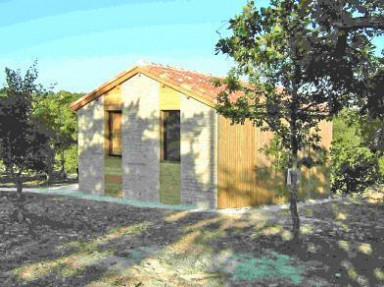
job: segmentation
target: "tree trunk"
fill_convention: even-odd
[[[298,187],[297,183],[298,175],[298,147],[297,130],[295,121],[292,121],[290,125],[291,131],[290,141],[291,143],[291,167],[289,171],[290,179],[289,187],[290,197],[290,210],[292,221],[292,229],[295,239],[298,239],[300,234],[300,220],[297,207],[297,197]]]
[[[23,210],[23,198],[22,193],[23,183],[21,179],[17,177],[16,181],[16,185],[18,198],[18,202],[16,206],[17,206],[16,213],[17,220],[20,222],[24,221],[25,218]]]
[[[52,185],[54,169],[54,157],[55,153],[53,149],[52,149],[48,151],[48,157],[47,174],[47,185],[50,186]]]
[[[65,152],[64,149],[61,153],[61,154],[60,158],[61,156],[60,162],[61,166],[60,175],[64,178],[62,179],[66,179],[65,163]]]
[[[294,166],[290,171],[291,183],[289,186],[290,196],[290,210],[292,222],[292,230],[295,238],[299,238],[300,232],[300,220],[297,207],[297,188],[298,190],[297,182],[297,178],[298,174],[297,169],[297,164],[295,168]]]
[[[17,179],[16,180],[16,184],[18,199],[21,200],[22,198],[22,192],[23,184],[21,179],[19,178]]]

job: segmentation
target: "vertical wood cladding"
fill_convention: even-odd
[[[218,126],[218,208],[237,207],[286,202],[289,197],[285,184],[285,178],[284,173],[275,171],[271,167],[271,161],[261,149],[271,141],[273,137],[273,133],[269,132],[262,132],[259,128],[253,127],[250,121],[246,121],[244,125],[231,125],[231,121],[219,115]],[[329,190],[328,186],[327,167],[317,167],[310,170],[302,169],[302,179],[299,189],[299,198],[321,197],[326,195]],[[328,122],[321,122],[319,126],[321,130],[320,135],[322,136],[321,145],[329,150],[332,138],[332,124]]]

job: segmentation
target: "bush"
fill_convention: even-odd
[[[64,152],[64,157],[65,161],[64,165],[66,174],[67,173],[72,173],[70,174],[76,173],[76,169],[78,165],[78,163],[77,144],[72,144],[72,145],[66,148]],[[61,161],[61,154],[56,154],[55,161],[55,170],[61,170],[62,166]]]
[[[361,192],[366,188],[373,185],[382,184],[384,176],[384,158],[380,151],[373,152],[367,145],[370,135],[364,127],[367,125],[366,119],[360,116],[356,112],[350,111],[344,111],[339,117],[334,120],[333,133],[334,133],[331,154],[331,171],[330,169],[331,189],[334,192],[341,192],[345,193],[354,192]]]
[[[70,146],[65,152],[65,164],[66,172],[71,173],[76,173],[76,170],[78,166],[78,149],[77,144]]]

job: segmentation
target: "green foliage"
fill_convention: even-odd
[[[43,97],[36,95],[34,102],[34,109],[33,111],[34,115],[41,119],[45,124],[47,126],[53,130],[56,131],[58,139],[58,145],[64,145],[68,142],[73,142],[73,139],[77,133],[77,119],[75,114],[69,108],[69,104],[80,97],[83,94],[76,93],[72,93],[65,91],[61,91],[57,93],[50,93]]]
[[[273,1],[268,8],[257,9],[253,1],[248,2],[242,13],[229,21],[229,28],[234,34],[217,42],[216,50],[233,58],[237,65],[223,82],[227,89],[219,94],[217,109],[219,113],[232,120],[233,124],[241,124],[248,119],[255,125],[274,132],[279,139],[281,147],[289,152],[288,168],[297,163],[297,152],[306,148],[319,151],[319,137],[316,132],[317,124],[322,120],[327,119],[352,103],[357,101],[357,91],[362,91],[364,76],[377,69],[378,61],[374,61],[372,45],[367,30],[339,31],[339,35],[324,23],[325,19],[321,18],[317,9],[332,10],[333,3],[325,1],[323,7],[318,7],[313,1]],[[352,17],[353,8],[339,7],[346,16]],[[309,156],[301,163],[311,166],[315,160]],[[239,79],[246,76],[250,83],[245,85]],[[342,51],[340,46],[342,40]]]
[[[269,145],[264,146],[261,150],[263,152],[270,158],[272,162],[271,167],[273,170],[280,171],[285,171],[287,167],[289,164],[289,151],[285,150],[283,146],[281,140],[276,136],[274,136]]]
[[[44,96],[36,95],[34,99],[33,110],[34,116],[38,118],[48,127],[52,134],[50,145],[52,150],[51,169],[53,169],[55,165],[59,166],[63,171],[76,172],[77,160],[77,155],[74,150],[76,146],[77,130],[77,119],[76,114],[69,109],[69,104],[80,97],[83,94],[60,91],[56,93],[50,93]]]
[[[33,115],[33,98],[37,95],[44,97],[48,92],[35,82],[38,76],[36,63],[28,69],[24,76],[20,75],[20,71],[16,71],[6,68],[6,83],[1,92],[0,117],[0,158],[2,162],[3,171],[10,175],[18,186],[20,193],[22,183],[20,177],[25,173],[30,171],[37,172],[41,172],[46,170],[47,162],[47,149],[51,134],[42,121]]]
[[[264,130],[272,131],[279,140],[278,145],[282,151],[288,151],[287,156],[282,156],[280,152],[272,151],[278,158],[278,165],[284,164],[292,179],[290,186],[291,202],[291,214],[296,238],[299,231],[299,218],[296,206],[297,196],[297,170],[302,164],[310,167],[326,158],[319,145],[318,125],[321,120],[329,120],[346,107],[358,104],[368,110],[377,104],[382,104],[380,86],[383,73],[383,62],[375,58],[372,36],[380,34],[384,28],[382,13],[382,8],[377,0],[347,1],[324,0],[320,1],[273,0],[267,8],[257,8],[254,1],[250,1],[245,5],[241,14],[230,19],[228,29],[232,32],[231,36],[219,40],[216,46],[216,52],[225,54],[234,60],[236,64],[224,81],[216,81],[216,85],[223,85],[224,89],[218,96],[217,111],[225,117],[231,119],[233,124],[243,124],[247,120]],[[305,150],[305,158],[298,157]],[[249,82],[245,84],[241,81],[245,78]],[[376,116],[381,113],[370,112]],[[361,13],[365,19],[361,21]]]
[[[76,143],[77,133],[77,117],[68,107],[71,102],[79,98],[82,94],[63,91],[56,93],[47,90],[35,83],[38,75],[36,63],[28,70],[23,78],[19,72],[6,68],[6,84],[0,91],[1,102],[0,107],[0,131],[2,136],[0,140],[0,155],[1,169],[9,174],[33,174],[37,172],[52,173],[55,166],[72,173],[76,172],[77,162],[77,147]]]
[[[63,153],[64,153],[64,168],[67,173],[71,173],[72,174],[76,173],[78,165],[78,149],[77,144],[73,144],[66,148]],[[57,154],[55,160],[57,170],[58,169],[62,168],[61,163],[62,158],[62,154]]]
[[[243,124],[247,119],[264,130],[273,131],[278,140],[271,143],[274,150],[268,152],[277,156],[276,163],[280,165],[285,164],[287,168],[303,165],[310,167],[324,160],[324,153],[319,145],[318,124],[321,120],[329,120],[345,107],[357,104],[367,107],[368,97],[379,96],[380,78],[383,62],[375,56],[371,36],[380,34],[383,25],[376,25],[378,6],[373,7],[367,2],[335,5],[333,1],[323,1],[321,6],[315,1],[275,0],[266,8],[257,9],[254,1],[249,1],[244,7],[242,13],[230,20],[228,29],[233,33],[230,37],[220,39],[216,46],[217,53],[223,53],[234,59],[236,65],[223,82],[217,81],[217,86],[222,84],[227,88],[218,96],[217,112],[231,119],[233,124]],[[361,13],[360,7],[365,7],[365,16],[370,17],[364,24],[356,24],[356,14]],[[340,18],[349,19],[348,28],[339,22]],[[307,150],[305,157],[298,159],[299,151]],[[246,77],[249,84],[244,84],[240,79]]]
[[[284,147],[280,138],[275,135],[269,144],[261,148],[261,151],[268,156],[271,161],[271,167],[273,170],[285,172],[289,164],[289,151]],[[303,149],[302,155],[299,155],[298,166],[303,167],[311,168],[315,166],[321,166],[325,165],[328,159],[327,156],[327,152],[324,148],[313,145],[311,150],[307,150]]]
[[[366,116],[361,116],[355,111],[349,110],[345,110],[334,120],[333,141],[331,155],[331,188],[333,192],[357,192],[362,191],[367,187],[371,185],[384,183],[384,157],[382,151],[373,150],[369,148],[369,140],[379,124],[379,120],[368,120]]]

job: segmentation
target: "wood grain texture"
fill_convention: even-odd
[[[219,115],[218,122],[219,125],[218,130],[218,208],[235,207],[246,206],[251,204],[251,194],[256,193],[256,184],[253,169],[256,163],[256,139],[256,130],[249,121],[242,125],[231,125],[230,121]]]
[[[261,149],[268,145],[273,138],[273,132],[264,132],[259,128],[253,127],[251,122],[247,121],[242,125],[231,125],[230,121],[219,115],[218,126],[218,208],[231,208],[275,203],[274,204],[287,202],[289,196],[287,188],[285,185],[286,178],[283,172],[276,171],[271,168],[272,159],[267,156]],[[329,192],[327,166],[321,166],[310,169],[302,168],[302,179],[299,185],[299,199],[303,199],[319,197],[325,197]],[[321,140],[321,146],[329,151],[332,139],[332,123],[323,121],[319,124]]]

